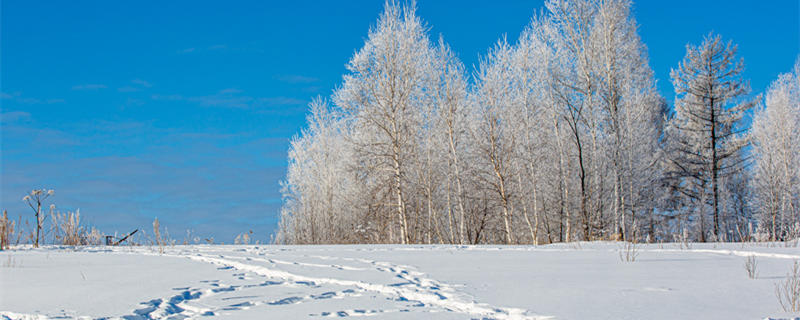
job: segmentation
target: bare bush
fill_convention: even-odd
[[[4,261],[2,266],[5,268],[12,268],[20,266],[19,262],[15,260],[13,256],[12,255],[8,255],[7,259]]]
[[[188,229],[187,228],[186,233],[186,234],[183,241],[183,245],[193,244],[197,244],[200,242],[200,238],[198,237],[194,234],[194,230]]]
[[[796,312],[800,311],[800,264],[798,261],[794,261],[792,268],[786,277],[784,281],[775,284],[775,292],[778,300],[784,311],[789,312]]]
[[[757,271],[757,263],[755,255],[751,255],[747,257],[747,258],[744,265],[747,272],[748,276],[750,279],[754,279],[758,276]]]
[[[630,242],[623,242],[623,244],[618,251],[619,255],[621,261],[626,262],[635,262],[639,254],[639,249],[637,244],[634,240]]]
[[[103,242],[104,235],[98,230],[96,228],[92,227],[90,231],[86,232],[84,232],[84,238],[85,244],[90,245],[101,245]]]

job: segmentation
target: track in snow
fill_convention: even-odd
[[[212,246],[202,245],[167,247],[162,254],[154,247],[80,248],[74,254],[62,247],[0,253],[20,257],[23,272],[34,272],[40,267],[25,268],[28,259],[47,257],[43,262],[50,267],[50,255],[80,256],[78,265],[106,265],[110,260],[131,261],[153,259],[150,265],[139,270],[164,280],[161,290],[141,290],[127,309],[97,312],[97,305],[73,303],[69,309],[49,306],[20,307],[4,305],[1,292],[0,319],[104,318],[115,319],[173,319],[222,317],[242,319],[283,318],[344,318],[348,317],[450,319],[540,319],[555,318],[580,319],[607,313],[615,318],[623,317],[666,319],[714,314],[708,319],[729,318],[729,314],[738,314],[737,305],[747,310],[774,303],[771,287],[789,262],[800,259],[796,249],[737,245],[693,245],[694,249],[681,249],[676,245],[644,245],[640,247],[641,258],[635,263],[619,262],[617,243],[581,243],[540,246]],[[704,309],[695,311],[673,303],[709,296],[704,291],[731,293],[731,298],[722,297],[709,300]],[[741,263],[746,256],[757,256],[762,264],[763,276],[758,280],[745,279]],[[766,307],[755,313],[761,318],[782,314],[777,307]],[[80,271],[84,281],[103,275],[89,272],[84,276],[82,267],[66,273]],[[746,288],[752,285],[755,293],[744,294],[725,288]],[[69,285],[56,283],[54,289],[70,291]],[[735,300],[745,296],[763,299],[757,301]],[[721,282],[713,276],[729,279],[730,283]],[[692,275],[694,269],[710,273]],[[0,282],[6,270],[0,269]],[[50,297],[57,305],[61,300]],[[645,301],[640,307],[634,301]],[[663,301],[649,306],[650,301]],[[655,270],[659,277],[651,278]]]

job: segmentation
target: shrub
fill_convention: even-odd
[[[785,312],[796,312],[800,311],[800,264],[798,261],[794,261],[793,266],[783,282],[775,283],[775,292],[779,302]]]
[[[744,265],[747,272],[749,278],[754,280],[757,276],[757,263],[755,255],[751,255],[746,258],[745,265]]]
[[[639,248],[635,242],[624,242],[623,246],[621,247],[619,251],[620,260],[624,262],[635,262],[639,254]]]

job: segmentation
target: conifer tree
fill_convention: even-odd
[[[741,76],[744,66],[743,60],[735,58],[737,49],[731,42],[724,43],[719,35],[708,34],[699,46],[688,45],[685,59],[671,73],[676,94],[675,115],[669,124],[670,178],[676,189],[689,200],[695,212],[694,217],[699,219],[699,241],[706,241],[706,206],[710,207],[712,235],[719,240],[722,215],[721,180],[744,167],[742,150],[748,143],[741,124],[744,112],[755,105],[756,99],[745,99],[750,92],[749,84]]]

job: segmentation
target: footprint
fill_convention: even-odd
[[[298,302],[302,300],[304,298],[293,296],[295,297],[290,297],[267,303],[270,305],[280,305],[293,304]]]

